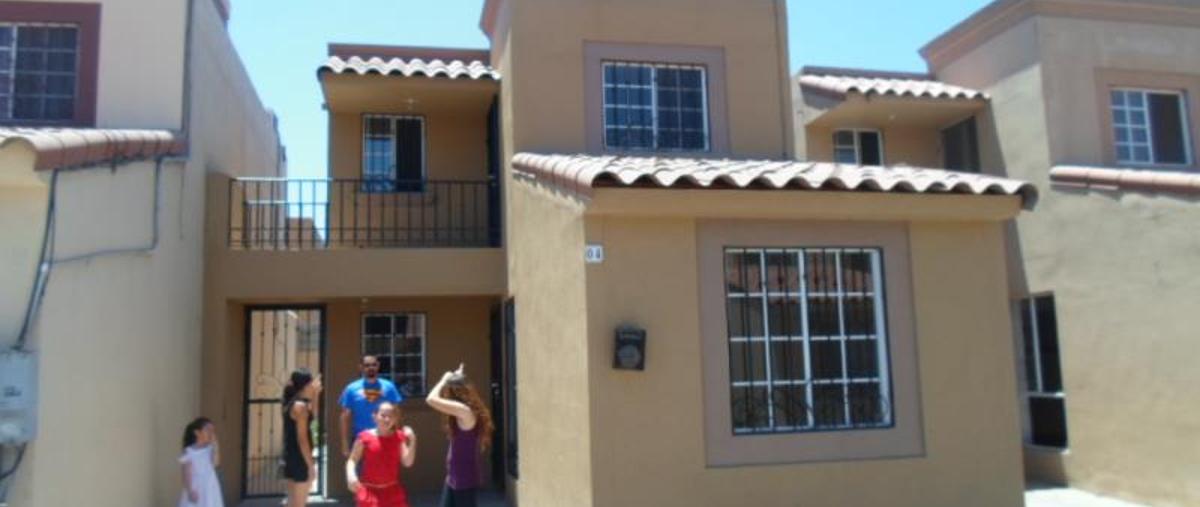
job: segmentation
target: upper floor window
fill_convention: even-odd
[[[974,116],[942,130],[942,143],[945,169],[969,172],[980,172],[981,166],[976,126]]]
[[[706,69],[700,66],[622,62],[603,62],[604,147],[608,149],[639,151],[710,151],[710,142],[707,103],[707,82]]]
[[[866,165],[882,165],[883,161],[882,135],[876,130],[846,129],[835,131],[834,136],[834,156],[835,162],[847,164]]]
[[[363,120],[362,192],[418,192],[424,190],[425,178],[425,129],[424,118],[418,116],[366,115]]]
[[[1110,93],[1110,104],[1113,123],[1114,143],[1117,163],[1140,164],[1186,165],[1191,163],[1188,126],[1186,119],[1186,100],[1182,92],[1135,89],[1112,89]]]
[[[886,328],[881,274],[882,250],[875,248],[726,248],[725,253],[725,296],[727,308],[732,427],[735,434],[793,432],[886,427],[892,425]]]
[[[39,122],[59,122],[75,119],[79,86],[79,28],[73,25],[0,23],[0,120],[25,120]]]

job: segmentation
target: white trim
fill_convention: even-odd
[[[1179,90],[1129,87],[1114,87],[1109,89],[1108,106],[1112,126],[1112,130],[1108,135],[1112,136],[1113,142],[1114,158],[1118,163],[1139,166],[1162,166],[1185,167],[1193,164],[1192,144],[1186,92]],[[1155,139],[1154,124],[1150,107],[1150,95],[1171,95],[1177,97],[1180,119],[1180,133],[1182,137],[1185,160],[1181,163],[1159,161],[1154,147]],[[1149,161],[1133,160],[1133,148],[1148,147]],[[1133,142],[1133,130],[1145,130],[1147,137],[1146,142]],[[1141,125],[1134,124],[1129,118],[1134,111],[1144,114],[1145,123]],[[1131,94],[1141,95],[1142,105],[1138,107],[1130,107],[1129,100]],[[1120,106],[1113,104],[1112,93],[1122,93],[1124,103]],[[1122,146],[1130,148],[1131,159],[1121,159],[1119,150]],[[1123,129],[1128,139],[1123,142],[1116,138],[1116,129]],[[1115,115],[1118,110],[1126,114],[1126,121],[1118,123]]]
[[[620,60],[606,60],[601,62],[601,114],[602,144],[605,149],[612,150],[659,152],[712,152],[711,130],[708,103],[709,97],[707,67],[700,65],[693,65],[628,61]],[[701,108],[703,145],[700,149],[683,147],[683,115],[685,110],[682,104],[682,87],[678,82],[675,87],[678,102],[673,109],[680,115],[679,124],[680,148],[664,148],[659,146],[659,140],[658,73],[659,69],[699,70],[700,78]],[[608,136],[608,129],[613,128],[621,129],[627,132],[631,130],[643,130],[644,127],[631,128],[627,125],[610,125],[608,117],[609,107],[631,110],[644,110],[648,107],[651,115],[650,132],[650,145],[645,147],[617,146],[612,145]],[[608,96],[610,85],[607,80],[607,68],[628,67],[650,69],[649,85],[633,85],[614,83],[610,87],[641,90],[648,89],[650,94],[650,104],[646,106],[635,106],[627,104],[610,103]],[[687,108],[687,112],[694,112],[694,108]]]

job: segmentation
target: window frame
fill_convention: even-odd
[[[428,120],[424,115],[414,114],[379,113],[362,113],[360,121],[360,140],[361,144],[360,157],[359,177],[362,182],[359,189],[360,193],[381,194],[406,193],[424,193],[429,183],[428,166]],[[399,184],[398,174],[399,168],[396,163],[396,157],[398,152],[397,131],[396,127],[397,121],[406,119],[420,121],[420,129],[421,163],[419,184],[412,188],[406,188]],[[374,119],[385,119],[389,121],[391,150],[390,178],[386,179],[372,178],[367,178],[369,122]],[[390,181],[394,183],[391,189],[374,188],[366,182],[371,181]]]
[[[0,22],[17,25],[69,25],[77,27],[77,36],[74,109],[71,119],[57,120],[0,119],[0,126],[14,126],[93,127],[96,122],[101,19],[102,6],[98,3],[52,2],[0,2]]]
[[[709,150],[705,152],[697,151],[669,151],[670,156],[730,156],[730,145],[725,48],[717,46],[704,46],[583,41],[584,113],[586,149],[589,153],[618,155],[647,156],[656,152],[644,150],[629,150],[609,149],[605,147],[604,112],[603,61],[655,62],[669,64],[702,66],[706,68],[706,98]]]
[[[734,390],[747,387],[754,389],[765,383],[768,409],[766,428],[739,428],[731,418],[732,433],[737,437],[767,434],[812,433],[885,429],[895,426],[891,381],[891,359],[886,315],[887,305],[883,268],[884,249],[877,247],[807,246],[780,247],[728,246],[724,248],[726,271],[728,267],[727,257],[732,254],[758,254],[759,291],[729,292],[727,284],[724,292],[726,306],[733,299],[761,299],[762,336],[732,336],[726,331],[730,348],[736,343],[763,343],[764,380],[733,380],[733,357],[731,351],[729,383],[732,403]],[[819,298],[836,298],[839,334],[821,336],[813,334],[809,328],[809,304],[813,297],[808,282],[808,255],[826,255],[835,253],[836,291],[821,291]],[[774,413],[774,387],[805,386],[806,425],[777,427]],[[777,342],[793,343],[798,341],[804,345],[804,380],[789,379],[777,380],[773,374],[772,345]],[[782,297],[787,300],[797,298],[802,328],[798,340],[796,334],[777,338],[770,331],[770,299]],[[877,384],[881,400],[881,422],[857,425],[853,421],[851,390],[852,386]],[[799,286],[794,293],[787,286],[783,292],[769,290],[767,278],[768,266],[767,255],[780,253],[797,255],[796,273]],[[820,386],[842,386],[842,423],[834,426],[817,426],[814,404],[815,389]],[[814,379],[812,344],[818,342],[840,342],[841,379]],[[847,291],[843,283],[844,270],[842,259],[845,254],[866,254],[870,256],[872,291]],[[871,298],[875,331],[868,337],[847,334],[846,299],[851,297]],[[875,340],[876,374],[870,377],[851,377],[847,346],[853,342]],[[730,273],[724,271],[726,281]],[[731,405],[731,417],[735,411]]]
[[[602,132],[604,149],[612,151],[619,151],[653,153],[708,153],[712,151],[711,126],[709,104],[709,89],[708,68],[701,64],[689,64],[606,59],[601,62],[602,90]],[[663,69],[695,70],[700,72],[701,113],[703,148],[695,149],[682,147],[683,128],[681,119],[679,132],[681,136],[680,149],[659,147],[660,121],[658,72]],[[630,107],[624,104],[613,104],[609,102],[607,90],[610,85],[607,79],[609,67],[632,67],[650,69],[650,104],[648,105],[651,117],[650,130],[652,147],[615,146],[610,144],[608,131],[613,128],[630,129],[624,125],[613,126],[608,123],[608,108],[613,107]],[[630,86],[622,83],[613,83],[613,87]],[[678,109],[681,115],[683,110]]]
[[[360,357],[367,354],[366,342],[368,338],[381,336],[368,333],[367,322],[369,318],[387,317],[390,321],[391,331],[388,336],[390,351],[386,358],[389,362],[390,368],[386,377],[382,372],[379,378],[385,378],[395,384],[398,391],[402,391],[402,384],[396,383],[396,375],[395,360],[397,356],[395,348],[395,341],[397,337],[396,322],[398,317],[410,318],[415,317],[420,317],[421,323],[420,343],[421,347],[420,358],[421,371],[419,373],[422,385],[420,393],[401,393],[405,400],[412,398],[423,398],[427,396],[430,386],[428,372],[428,316],[426,312],[403,311],[374,311],[362,313],[360,320]],[[386,359],[378,354],[373,354],[381,362]],[[406,377],[415,376],[411,373],[406,373]]]
[[[1192,142],[1192,126],[1190,120],[1187,90],[1136,86],[1110,86],[1106,97],[1108,105],[1109,135],[1113,148],[1113,157],[1117,164],[1139,167],[1161,167],[1182,168],[1189,167],[1195,164]],[[1151,115],[1149,99],[1150,95],[1171,95],[1176,97],[1180,116],[1180,134],[1183,140],[1184,162],[1159,162],[1155,149],[1155,135],[1154,124]],[[1133,145],[1132,139],[1122,142],[1115,137],[1117,128],[1125,128],[1131,136],[1133,128],[1144,128],[1148,134],[1145,144],[1149,153],[1150,161],[1121,160],[1120,155],[1120,145]],[[1140,109],[1144,112],[1145,120],[1144,126],[1133,125],[1127,118],[1126,123],[1118,124],[1116,120],[1117,105],[1112,103],[1112,94],[1118,92],[1126,94],[1125,101],[1130,93],[1141,94],[1143,104]],[[1119,108],[1127,112],[1134,111],[1127,103]]]
[[[833,130],[832,135],[833,159],[835,163],[851,164],[847,162],[838,162],[837,157],[838,149],[843,149],[850,148],[854,150],[855,160],[854,165],[863,166],[862,150],[860,137],[862,133],[874,133],[878,139],[878,157],[879,161],[878,166],[884,166],[887,164],[885,156],[886,151],[883,130],[874,128],[864,128],[853,127],[849,128],[837,128]],[[849,132],[853,135],[854,143],[852,146],[842,145],[838,144],[837,135],[842,132]]]
[[[1065,380],[1062,375],[1061,352],[1061,342],[1058,338],[1057,324],[1055,333],[1056,347],[1059,351],[1059,363],[1060,389],[1056,391],[1045,390],[1044,367],[1041,358],[1041,340],[1036,307],[1038,301],[1048,297],[1054,303],[1052,307],[1057,315],[1057,305],[1052,292],[1042,292],[1028,295],[1017,301],[1018,315],[1019,320],[1017,330],[1021,333],[1022,369],[1028,370],[1028,359],[1025,355],[1026,345],[1024,331],[1026,318],[1032,341],[1030,348],[1033,352],[1034,372],[1036,387],[1028,384],[1029,371],[1025,371],[1022,381],[1024,385],[1023,396],[1025,403],[1023,409],[1026,413],[1026,421],[1029,426],[1025,441],[1027,447],[1065,452],[1070,449],[1069,426],[1066,413]],[[1049,399],[1060,400],[1063,405],[1063,421],[1066,444],[1062,447],[1040,443],[1035,443],[1033,431],[1035,422],[1032,407],[1032,399]]]

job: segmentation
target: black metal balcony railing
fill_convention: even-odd
[[[230,217],[228,237],[230,248],[246,250],[305,250],[339,248],[424,248],[447,247],[494,247],[499,245],[500,230],[498,206],[499,196],[497,183],[490,181],[451,181],[425,180],[415,181],[335,179],[239,178],[231,180],[229,190]]]

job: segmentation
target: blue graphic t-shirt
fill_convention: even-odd
[[[364,377],[347,385],[339,400],[340,406],[351,411],[353,425],[351,438],[355,437],[362,431],[374,428],[373,414],[380,403],[387,401],[398,403],[402,401],[402,397],[393,383],[385,379],[378,379],[374,382],[368,382]]]

